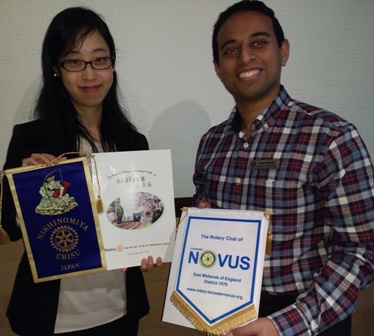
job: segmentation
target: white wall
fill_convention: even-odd
[[[185,197],[193,195],[192,173],[195,154],[200,136],[211,126],[226,119],[234,102],[216,77],[212,67],[211,44],[212,27],[219,13],[235,1],[225,0],[66,0],[0,0],[0,166],[3,164],[13,125],[30,120],[35,95],[38,91],[40,80],[40,50],[45,31],[52,17],[64,8],[74,5],[86,5],[102,14],[106,20],[116,41],[118,52],[117,70],[121,86],[133,121],[148,138],[152,149],[172,148],[173,158],[175,197]],[[283,83],[292,97],[334,111],[356,124],[374,158],[374,138],[371,133],[374,126],[373,104],[374,72],[373,60],[374,48],[374,0],[264,0],[267,4],[274,9],[291,43],[291,57],[283,73]]]

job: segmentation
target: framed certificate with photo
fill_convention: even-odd
[[[171,156],[170,150],[150,150],[148,151],[139,151],[104,153],[95,154],[91,164],[93,187],[95,195],[100,194],[104,207],[103,212],[98,214],[106,259],[107,269],[113,269],[140,265],[141,259],[150,255],[156,258],[161,256],[164,262],[171,262],[174,247],[176,227]]]

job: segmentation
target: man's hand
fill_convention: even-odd
[[[199,201],[197,205],[198,208],[211,208],[211,205],[207,200],[203,199]]]
[[[246,325],[237,328],[232,330],[225,335],[226,336],[279,336],[271,320],[267,318],[259,318],[259,319]]]

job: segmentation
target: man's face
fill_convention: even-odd
[[[286,64],[289,53],[289,44],[286,39],[279,49],[277,40],[273,30],[272,22],[270,18],[258,12],[249,11],[235,14],[232,16],[223,24],[218,33],[217,38],[219,53],[219,63],[214,62],[216,72],[226,88],[233,96],[237,105],[261,103],[259,105],[269,105],[279,92],[281,67]]]

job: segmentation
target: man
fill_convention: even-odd
[[[234,98],[235,106],[227,120],[209,130],[201,139],[197,154],[194,178],[196,189],[194,204],[200,208],[209,207],[271,211],[272,253],[265,261],[259,319],[251,323],[233,330],[227,335],[285,336],[294,335],[351,335],[351,315],[355,309],[359,292],[374,280],[374,191],[373,166],[367,150],[354,125],[328,111],[291,99],[284,87],[280,84],[281,70],[288,60],[290,45],[273,11],[261,2],[244,0],[233,5],[221,13],[214,27],[213,38],[213,55],[216,74]]]

